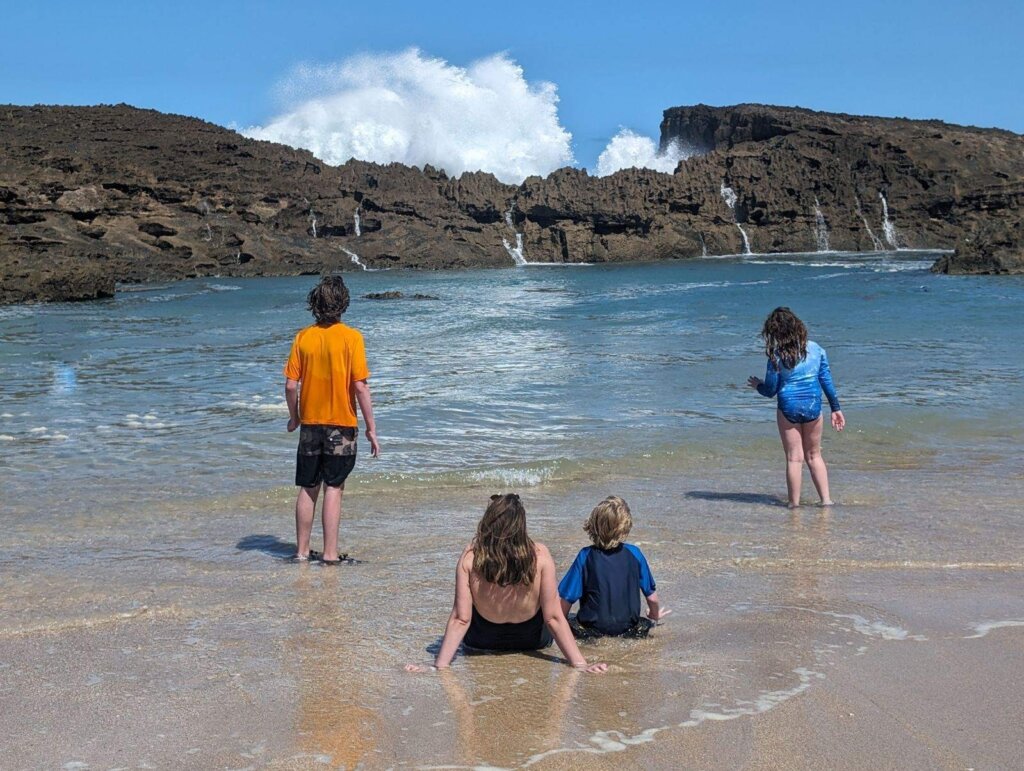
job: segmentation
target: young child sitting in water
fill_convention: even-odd
[[[573,604],[579,600],[580,608],[571,627],[578,638],[604,635],[617,636],[646,637],[651,627],[672,612],[660,607],[655,582],[646,559],[638,547],[624,542],[632,527],[631,511],[625,501],[617,496],[610,496],[594,508],[584,527],[594,545],[583,548],[559,585],[562,611],[567,616]],[[648,608],[648,618],[641,618],[640,592],[645,596]]]

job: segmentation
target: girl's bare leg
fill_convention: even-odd
[[[803,446],[803,453],[813,482],[821,500],[822,505],[832,505],[830,494],[827,467],[821,453],[821,443],[824,421],[821,415],[817,420],[800,426]]]
[[[799,506],[802,480],[802,469],[804,461],[804,448],[800,425],[792,423],[786,419],[781,410],[777,410],[777,422],[779,431],[786,457],[786,473],[788,496],[788,505],[792,508]]]

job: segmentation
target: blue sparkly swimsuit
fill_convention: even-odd
[[[806,357],[791,369],[784,368],[776,369],[769,359],[764,382],[756,388],[760,394],[766,397],[777,396],[778,408],[789,422],[797,424],[813,422],[821,415],[823,390],[827,398],[832,412],[837,412],[841,409],[831,375],[826,351],[815,343],[808,340]]]

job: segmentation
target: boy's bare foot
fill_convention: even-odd
[[[799,502],[793,503],[795,502],[788,502],[787,504],[787,508],[792,509],[796,509],[800,507],[800,503]]]
[[[834,501],[830,500],[822,500],[819,505],[823,507],[827,507],[834,506]]]

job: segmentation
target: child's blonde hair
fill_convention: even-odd
[[[608,496],[605,500],[598,504],[591,513],[584,527],[596,547],[602,550],[612,549],[620,545],[628,535],[633,524],[630,510],[626,502],[618,496]]]

